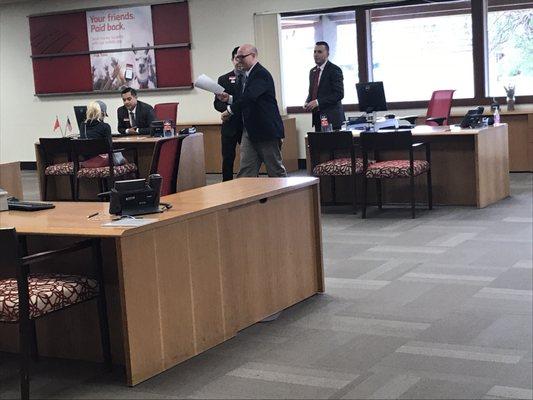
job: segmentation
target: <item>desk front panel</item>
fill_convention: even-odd
[[[512,172],[520,172],[524,171],[533,172],[533,113],[507,112],[503,111],[501,115],[501,122],[508,124],[509,158],[509,170]],[[455,124],[459,124],[464,117],[455,115],[450,118],[450,123]]]
[[[427,141],[431,143],[433,194],[433,200],[435,204],[453,205],[476,205],[475,146],[475,135],[457,135],[449,134],[447,135],[420,135],[416,136],[422,141]],[[385,179],[382,186],[384,203],[410,203],[409,179]],[[341,177],[335,177],[336,202],[350,204],[353,198],[352,177]],[[415,194],[417,202],[423,203],[427,201],[427,195],[426,174],[415,177]],[[332,202],[332,177],[320,177],[320,194],[323,202]],[[390,152],[381,152],[382,159],[408,159],[408,152]],[[370,204],[376,202],[375,186],[371,181],[368,187],[368,200]],[[361,176],[356,177],[358,203],[362,203],[362,187],[363,181]],[[425,151],[423,147],[415,150],[415,159],[425,159]],[[307,163],[310,168],[310,159],[308,154]],[[325,153],[324,160],[329,159]],[[355,138],[356,144],[359,139]]]
[[[175,204],[173,211],[154,216],[159,222],[136,229],[101,228],[99,221],[87,222],[87,212],[107,205],[100,203],[63,203],[53,210],[42,211],[34,230],[17,213],[0,220],[1,226],[22,224],[20,232],[28,232],[30,251],[57,248],[91,233],[95,236],[109,234],[103,237],[104,265],[114,363],[125,364],[128,385],[135,385],[234,336],[237,331],[319,292],[324,290],[320,219],[317,181],[309,178],[267,179],[246,178],[164,197]],[[37,322],[42,355],[101,361],[97,316],[94,304],[88,303]],[[89,269],[87,254],[78,253],[55,267],[60,271],[87,273]],[[17,340],[16,328],[0,325],[0,350],[15,351]],[[48,232],[51,222],[45,216],[67,213],[83,206],[83,216],[78,215],[72,222],[52,223],[53,232]],[[46,238],[38,234],[39,229],[46,232]]]
[[[18,162],[13,162],[9,163],[0,163],[0,188],[6,190],[10,195],[18,198],[22,200],[23,198],[23,193],[21,176],[20,163]]]

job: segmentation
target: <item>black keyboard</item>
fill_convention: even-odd
[[[36,211],[48,209],[55,208],[55,204],[47,202],[31,201],[22,201],[8,200],[8,206],[9,210],[26,211]]]

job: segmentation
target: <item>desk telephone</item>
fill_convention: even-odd
[[[483,122],[482,122],[484,107],[480,106],[476,108],[469,110],[464,117],[460,124],[460,128],[478,128],[483,126]]]
[[[160,194],[162,178],[159,174],[152,174],[146,179],[139,179],[119,181],[115,182],[114,188],[109,191],[98,195],[100,197],[109,196],[110,200],[109,213],[117,215],[130,216],[162,212],[166,208],[170,208],[170,205],[160,206]]]

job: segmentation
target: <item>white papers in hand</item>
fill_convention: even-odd
[[[194,86],[201,89],[217,94],[224,92],[224,88],[209,77],[204,74],[201,74],[196,80],[194,83]]]

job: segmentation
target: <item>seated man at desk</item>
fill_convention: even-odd
[[[148,104],[137,100],[137,93],[135,89],[131,88],[126,88],[121,91],[121,95],[124,105],[118,108],[117,112],[118,124],[118,131],[122,134],[150,134],[150,125],[155,118],[154,108]]]

